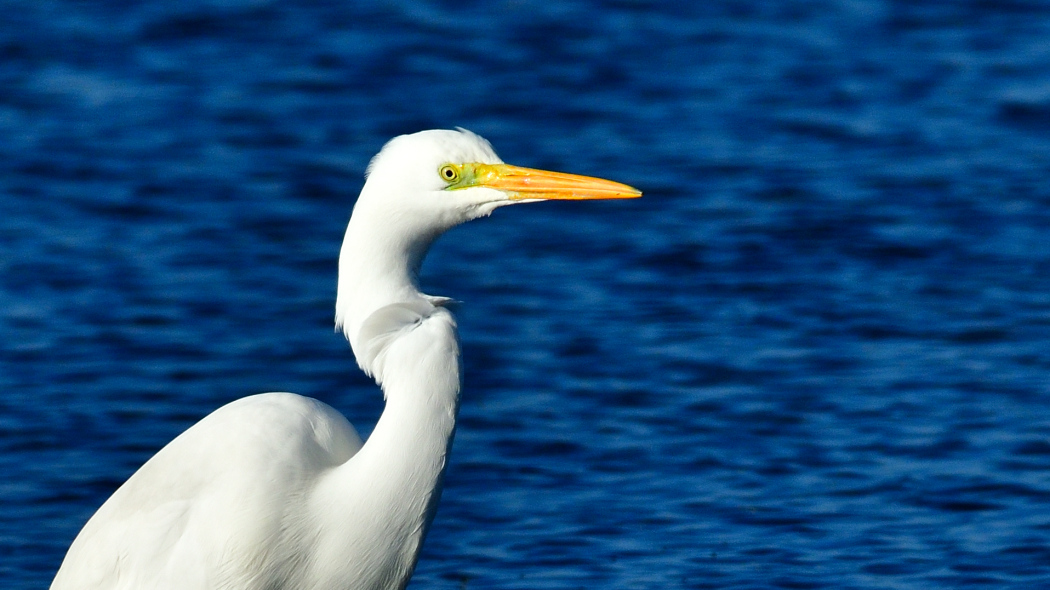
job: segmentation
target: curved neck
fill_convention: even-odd
[[[360,198],[347,227],[340,254],[335,317],[337,327],[341,328],[360,363],[362,351],[359,333],[365,320],[377,310],[392,303],[418,301],[426,298],[418,289],[418,274],[425,255],[438,234],[434,231],[400,227],[393,231],[389,222],[383,223],[380,215],[372,215],[366,200]]]
[[[381,384],[387,404],[371,435],[360,450],[342,466],[333,470],[318,490],[317,507],[345,506],[352,509],[338,511],[346,521],[324,523],[320,546],[332,548],[331,559],[344,554],[348,544],[365,541],[369,546],[358,549],[378,561],[359,571],[354,587],[379,587],[404,588],[413,570],[425,535],[436,510],[459,407],[460,378],[459,349],[454,318],[448,310],[420,292],[416,284],[420,265],[437,233],[399,226],[396,231],[381,223],[360,199],[348,227],[340,255],[336,319],[350,342],[360,366]],[[344,587],[346,580],[325,580],[319,587]],[[355,529],[354,538],[343,538],[341,531]],[[331,519],[332,510],[317,510]],[[386,547],[389,551],[375,551],[375,547]],[[329,556],[318,556],[322,563]]]
[[[326,553],[317,556],[317,563],[332,563],[348,554],[369,556],[364,560],[338,572],[347,578],[318,579],[315,587],[405,588],[414,569],[425,536],[436,512],[454,433],[459,403],[459,355],[451,313],[436,307],[431,314],[385,347],[386,363],[397,371],[387,370],[382,385],[387,398],[386,407],[366,443],[348,462],[333,470],[318,488],[315,498],[321,530],[319,545]],[[345,530],[355,530],[353,537],[345,537]],[[333,505],[347,508],[332,511]]]

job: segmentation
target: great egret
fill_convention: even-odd
[[[340,254],[336,317],[362,369],[381,385],[387,404],[366,444],[342,415],[320,401],[288,393],[267,393],[240,399],[216,410],[170,442],[136,472],[98,510],[74,540],[51,586],[52,590],[81,589],[365,589],[406,587],[439,498],[459,404],[460,366],[455,320],[445,306],[449,299],[422,294],[417,287],[418,270],[430,245],[444,231],[504,205],[552,199],[600,199],[640,197],[636,188],[604,180],[504,165],[484,139],[468,131],[431,130],[392,139],[370,163],[365,183],[350,219]]]

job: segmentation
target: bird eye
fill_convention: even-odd
[[[457,169],[451,165],[444,165],[439,169],[439,173],[443,180],[450,183],[457,181],[459,178],[459,173]]]

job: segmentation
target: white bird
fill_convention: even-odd
[[[486,140],[463,129],[426,131],[391,139],[369,165],[364,186],[351,215],[340,254],[335,321],[348,339],[361,369],[381,385],[387,404],[366,444],[338,411],[314,399],[288,393],[266,393],[237,400],[213,412],[166,445],[123,484],[90,519],[73,542],[51,586],[52,590],[86,589],[263,590],[404,588],[408,584],[440,495],[459,406],[460,363],[455,320],[445,306],[449,299],[422,294],[417,286],[418,271],[429,247],[440,234],[460,223],[486,215],[503,205],[552,199],[636,198],[642,194],[627,185],[591,178],[504,165]]]

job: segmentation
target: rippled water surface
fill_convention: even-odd
[[[426,290],[456,298],[466,365],[464,405],[443,499],[412,588],[1032,588],[1050,584],[1050,10],[1042,2],[440,2],[40,2],[0,2],[0,436],[0,586],[13,589],[46,587],[80,526],[123,480],[171,438],[223,403],[259,391],[288,390],[319,398],[342,411],[367,434],[382,408],[382,399],[331,325],[339,243],[369,158],[394,134],[461,125],[488,137],[507,162],[615,178],[647,192],[639,201],[518,206],[454,231],[437,244],[423,272]]]

